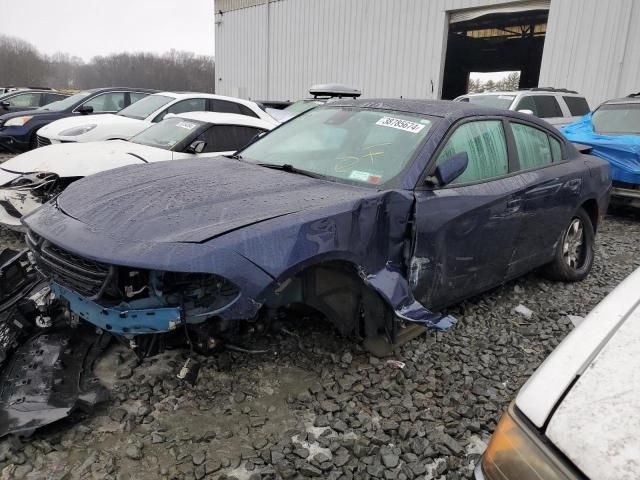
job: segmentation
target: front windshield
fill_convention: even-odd
[[[161,95],[149,95],[136,102],[117,113],[119,115],[130,118],[143,120],[160,108],[175,99],[174,98]]]
[[[255,163],[277,165],[289,165],[294,168],[344,181],[381,186],[396,177],[409,162],[432,126],[432,119],[403,113],[345,107],[320,107],[288,122],[240,152],[243,159]]]
[[[467,97],[469,102],[470,103],[490,107],[504,109],[509,109],[512,103],[515,98],[515,95],[476,95]]]
[[[129,142],[150,146],[167,150],[171,150],[175,147],[196,134],[205,123],[193,120],[184,119],[179,117],[171,117],[151,126],[129,140]]]
[[[316,100],[300,100],[286,107],[284,110],[293,113],[299,114],[321,105],[325,103],[324,101]]]
[[[85,91],[80,92],[62,100],[54,102],[45,106],[39,108],[38,110],[55,111],[62,111],[73,106],[73,105],[89,96],[93,92]]]
[[[592,121],[595,132],[603,134],[625,134],[636,135],[640,134],[640,103],[629,103],[627,104],[606,104],[599,107],[592,115]]]

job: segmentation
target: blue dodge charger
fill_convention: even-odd
[[[77,317],[113,334],[126,337],[143,356],[160,337],[189,338],[192,346],[204,350],[219,344],[249,321],[267,319],[282,308],[305,307],[330,319],[342,333],[365,339],[384,339],[392,346],[405,324],[447,329],[456,320],[436,311],[541,267],[546,275],[561,281],[580,281],[590,272],[594,259],[594,236],[608,204],[611,185],[609,163],[581,153],[554,128],[530,115],[443,101],[377,99],[337,101],[307,112],[267,134],[233,156],[124,167],[91,176],[72,184],[59,197],[23,219],[32,258],[57,298]]]

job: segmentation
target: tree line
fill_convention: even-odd
[[[520,72],[512,72],[502,79],[495,82],[492,80],[487,80],[486,82],[482,82],[478,79],[473,80],[469,78],[468,87],[468,93],[480,93],[486,91],[509,91],[518,90],[520,79]]]
[[[105,56],[96,56],[85,62],[81,58],[64,53],[45,55],[39,52],[35,46],[19,38],[0,35],[0,85],[31,86],[77,89],[116,86],[126,86],[173,91],[186,91],[215,92],[215,66],[214,57],[173,50],[162,55],[146,52],[113,54]]]

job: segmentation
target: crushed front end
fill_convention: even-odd
[[[54,173],[37,172],[18,176],[10,182],[0,187],[0,224],[17,231],[25,231],[21,222],[21,218],[56,196],[69,184]]]
[[[208,353],[218,345],[218,338],[230,328],[231,322],[220,318],[220,314],[233,306],[240,298],[239,288],[227,280],[214,274],[204,273],[188,273],[157,271],[106,264],[81,257],[61,248],[29,231],[26,238],[36,268],[43,277],[48,279],[52,294],[68,308],[71,318],[88,322],[101,330],[126,340],[140,358],[155,354],[164,349],[165,344],[177,338],[180,344],[186,343],[202,353]]]

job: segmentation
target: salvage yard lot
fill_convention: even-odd
[[[175,373],[184,360],[180,351],[149,358],[138,367],[130,350],[114,346],[95,371],[112,392],[112,399],[79,423],[71,421],[49,427],[22,444],[7,439],[0,443],[0,478],[116,478],[120,479],[193,478],[293,478],[297,476],[328,478],[470,478],[473,465],[501,414],[522,384],[573,327],[569,316],[584,316],[627,275],[640,266],[636,249],[640,220],[629,214],[609,215],[597,234],[596,263],[585,281],[573,284],[549,282],[533,273],[449,310],[460,322],[447,333],[430,333],[407,344],[391,359],[403,362],[405,367],[369,356],[355,342],[328,334],[332,326],[310,318],[285,318],[274,333],[246,338],[237,350],[200,358],[202,368],[195,388],[176,380]],[[8,231],[0,230],[0,246],[20,246],[20,237]],[[513,310],[522,304],[534,313],[527,317]]]

